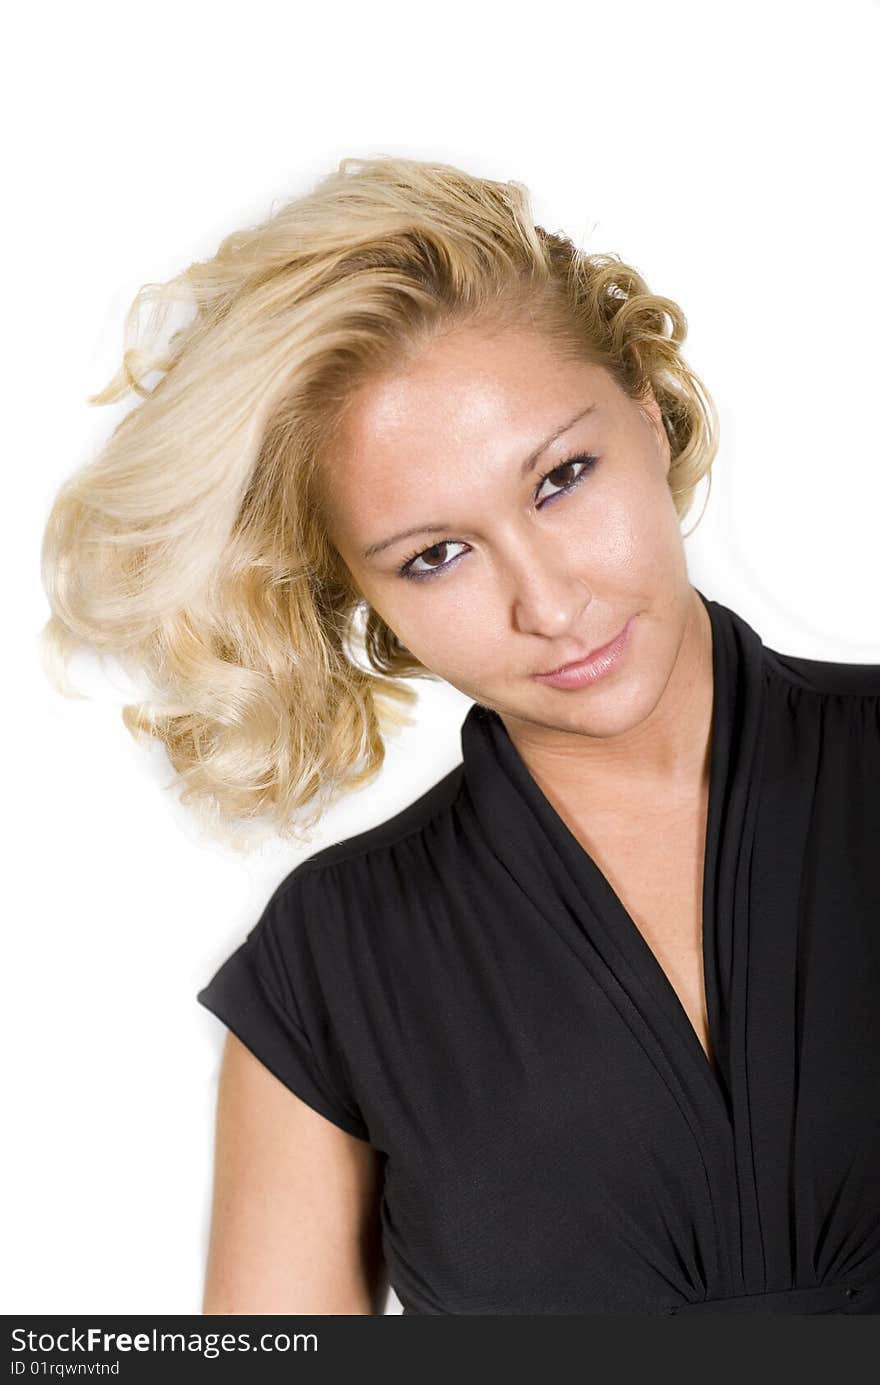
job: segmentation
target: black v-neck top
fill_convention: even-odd
[[[698,592],[711,618],[714,686],[703,900],[703,946],[711,1064],[662,967],[610,884],[539,789],[496,713],[474,703],[461,726],[463,762],[391,820],[316,852],[281,881],[254,927],[197,996],[283,1082],[315,1110],[383,1155],[382,1236],[391,1283],[407,1314],[648,1314],[678,1312],[880,1312],[880,666],[818,661],[772,651],[737,613]]]

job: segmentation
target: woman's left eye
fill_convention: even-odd
[[[556,495],[570,491],[592,470],[598,459],[594,454],[579,454],[554,467],[543,475],[536,491],[536,498],[541,498],[540,493],[545,482],[550,481],[556,488],[543,497],[545,501]],[[553,478],[561,475],[561,480],[557,483]],[[581,468],[573,475],[572,468]]]

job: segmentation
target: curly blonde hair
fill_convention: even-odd
[[[641,274],[614,254],[587,254],[566,237],[534,225],[525,186],[477,177],[445,164],[388,157],[342,160],[335,171],[257,225],[225,236],[212,258],[192,264],[168,283],[143,285],[128,311],[122,367],[91,403],[108,404],[132,392],[139,396],[95,459],[62,484],[49,513],[42,549],[43,581],[52,613],[42,632],[44,667],[58,692],[79,697],[64,673],[69,656],[83,643],[150,682],[150,699],[121,709],[126,728],[162,741],[188,806],[197,805],[229,845],[244,844],[233,824],[306,841],[326,806],[344,791],[372,779],[384,761],[383,735],[410,721],[416,692],[403,680],[431,675],[366,603],[329,539],[319,504],[318,467],[356,389],[414,359],[439,333],[456,326],[528,327],[543,333],[562,352],[603,365],[632,400],[657,399],[671,447],[669,486],[680,519],[718,450],[716,407],[680,352],[688,324],[678,304],[650,292]],[[161,344],[169,311],[181,304],[195,315]],[[138,325],[143,306],[153,308],[147,332]]]

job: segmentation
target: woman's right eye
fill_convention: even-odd
[[[442,562],[432,562],[433,557],[445,549],[457,546],[463,549],[467,546],[455,540],[446,539],[438,542],[426,549],[421,550],[409,556],[401,565],[398,570],[399,574],[406,578],[418,579],[429,578],[450,568],[462,554],[454,554],[452,558]],[[429,564],[424,568],[415,567],[416,562],[427,560]]]

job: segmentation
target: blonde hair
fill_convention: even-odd
[[[43,581],[52,613],[42,632],[45,671],[59,692],[79,697],[64,674],[70,654],[82,643],[150,680],[152,697],[121,711],[128,730],[160,739],[179,778],[182,803],[199,807],[231,846],[241,845],[234,822],[305,840],[326,806],[344,791],[372,779],[384,762],[384,734],[406,723],[417,694],[403,679],[434,676],[401,646],[393,631],[366,604],[327,535],[318,499],[319,464],[357,387],[410,361],[441,332],[457,326],[526,326],[542,332],[562,351],[603,365],[633,400],[657,399],[671,447],[669,486],[680,519],[717,452],[716,407],[679,351],[688,326],[676,303],[652,293],[638,271],[612,254],[589,254],[533,223],[526,187],[470,175],[450,165],[393,158],[343,159],[311,192],[289,201],[260,224],[228,234],[210,259],[192,264],[168,283],[144,285],[129,308],[122,367],[90,403],[108,404],[132,392],[139,397],[94,460],[62,484],[49,514],[42,549]],[[163,345],[160,338],[171,308],[182,304],[195,315]],[[139,330],[143,306],[153,308],[148,332]]]

